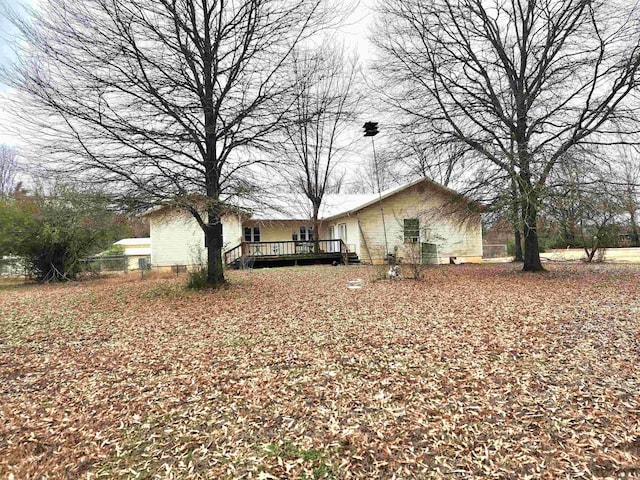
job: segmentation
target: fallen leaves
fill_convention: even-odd
[[[542,275],[522,274],[511,265],[442,267],[427,270],[424,281],[373,281],[376,273],[365,267],[315,267],[229,272],[232,287],[215,292],[187,292],[176,279],[140,280],[128,277],[72,286],[29,287],[0,293],[0,475],[18,478],[346,478],[612,478],[623,475],[640,475],[639,285],[640,276],[633,266],[562,265]]]

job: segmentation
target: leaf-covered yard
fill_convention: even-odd
[[[640,476],[640,275],[638,266],[552,265],[546,274],[522,274],[515,265],[487,266],[451,266],[427,270],[426,281],[374,281],[375,270],[364,267],[318,267],[229,272],[231,287],[217,292],[188,292],[183,289],[184,278],[141,280],[136,276],[70,285],[13,288],[0,291],[0,478],[338,478],[611,478]],[[349,288],[358,277],[362,288]]]

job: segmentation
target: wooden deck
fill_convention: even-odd
[[[224,261],[226,265],[235,268],[247,268],[265,266],[274,266],[299,264],[330,263],[336,261],[341,263],[358,262],[357,256],[350,252],[342,240],[335,240],[295,241],[267,242],[244,242],[224,253]]]

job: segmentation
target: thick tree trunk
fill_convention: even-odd
[[[522,244],[520,223],[519,219],[520,215],[518,184],[515,178],[511,177],[511,188],[512,204],[510,208],[511,221],[514,231],[514,241],[515,251],[514,262],[522,262],[524,261],[522,249]]]
[[[317,205],[313,205],[312,221],[313,231],[313,239],[316,240],[320,240],[320,235],[319,229],[320,231],[319,210],[320,206],[319,204]]]
[[[312,239],[316,241],[320,241],[320,222],[318,218],[319,216],[319,212],[320,204],[314,204],[313,207],[312,221],[313,223],[313,235]],[[314,248],[314,253],[320,253],[320,247],[319,243],[315,243]]]
[[[219,218],[216,223],[211,223],[212,221],[210,216],[210,223],[207,225],[205,234],[207,239],[207,284],[214,286],[218,286],[225,283],[222,255],[222,237],[223,239],[222,224]]]
[[[531,229],[525,229],[525,245],[524,262],[523,271],[545,271],[541,263],[539,252],[538,239],[537,232],[535,228]]]
[[[524,262],[523,271],[544,271],[540,258],[537,231],[537,213],[536,200],[529,197],[524,200],[523,210],[524,250]]]
[[[524,261],[522,248],[522,242],[520,229],[516,227],[514,232],[515,252],[514,262],[522,262]]]
[[[203,95],[201,99],[201,105],[204,113],[205,151],[204,160],[206,195],[211,203],[207,209],[208,222],[205,229],[207,244],[207,284],[216,287],[225,283],[222,255],[223,241],[223,229],[219,202],[220,198],[220,176],[221,168],[218,156],[217,136],[219,104],[216,100],[214,81],[215,75],[214,60],[217,54],[212,37],[212,31],[209,27],[212,11],[208,9],[207,2],[203,2],[205,14],[204,20],[203,53]]]
[[[517,182],[519,194],[519,204],[522,214],[522,226],[524,238],[524,260],[523,271],[531,271],[533,272],[544,271],[540,258],[537,231],[537,221],[538,193],[531,181],[532,177],[530,169],[532,159],[528,149],[525,132],[526,130],[526,114],[519,110],[518,115],[518,128],[521,140],[517,142],[520,160],[520,169],[519,178]]]

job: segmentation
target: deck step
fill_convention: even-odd
[[[348,263],[351,264],[360,264],[360,260],[358,256],[355,252],[349,252],[348,257]]]

